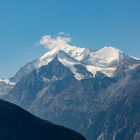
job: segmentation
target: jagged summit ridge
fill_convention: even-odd
[[[45,60],[45,63],[47,59],[48,61],[48,58],[53,56],[58,52],[61,50],[68,54],[69,55],[73,58],[80,62],[84,63],[85,64],[95,65],[95,63],[100,63],[97,65],[101,65],[105,64],[104,65],[113,62],[111,61],[119,60],[120,55],[119,57],[119,55],[123,52],[121,51],[120,50],[109,46],[110,47],[105,47],[99,50],[95,51],[92,50],[87,48],[83,48],[72,46],[65,46],[64,48],[64,45],[61,49],[61,47],[56,47],[46,53],[41,57],[40,56],[40,60]]]
[[[99,71],[107,75],[108,76],[113,76],[113,75],[116,70],[118,65],[122,59],[125,59],[126,55],[120,50],[116,48],[109,46],[107,46],[95,51],[87,48],[82,48],[74,46],[68,45],[64,45],[61,47],[62,46],[57,46],[49,50],[43,55],[39,58],[27,64],[19,70],[16,74],[12,79],[12,80],[16,82],[20,80],[21,78],[30,73],[35,69],[37,69],[44,65],[46,65],[54,59],[57,54],[59,57],[60,62],[62,62],[65,66],[69,66],[68,65],[65,65],[63,60],[67,61],[67,64],[70,63],[68,64],[76,63],[85,67],[86,67],[87,71],[88,71],[93,74],[93,76]],[[128,57],[137,61],[139,61],[139,60],[127,55],[127,57]],[[84,76],[79,76],[83,78],[77,78],[80,80],[84,78]],[[67,67],[71,69],[73,67]],[[75,70],[72,71],[75,73]]]

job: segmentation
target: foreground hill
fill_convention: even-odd
[[[79,134],[73,131],[60,126],[58,126],[46,121],[44,121],[34,116],[22,109],[18,107],[17,106],[4,101],[0,100],[0,139],[3,140],[58,140],[84,140],[86,139]]]

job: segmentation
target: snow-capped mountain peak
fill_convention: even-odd
[[[80,66],[85,68],[85,69],[87,68],[78,61],[71,57],[66,53],[65,52],[60,50],[57,54],[58,59],[64,66],[69,68],[73,73],[76,79],[79,80],[84,79],[86,76],[79,72],[76,67],[77,65],[81,65]]]
[[[109,63],[115,60],[119,60],[121,52],[122,54],[123,52],[118,49],[115,48],[110,46],[109,47],[105,46],[107,47],[103,47],[103,48],[99,50],[94,53],[94,57],[99,59],[107,63]]]
[[[86,69],[85,65],[84,65],[77,60],[72,57],[62,50],[61,50],[54,48],[42,57],[39,59],[39,63],[38,68],[42,66],[40,65],[46,65],[50,62],[55,58],[57,57],[58,61],[62,63],[63,65],[71,70],[74,75],[74,77],[78,80],[84,79],[84,78],[88,75],[89,77],[90,73]],[[81,68],[86,70],[88,74],[87,74],[86,76],[81,72],[79,71],[81,70],[77,69],[77,65],[78,66],[80,65]]]
[[[110,47],[105,47],[96,51],[93,51],[91,50],[88,56],[87,55],[83,61],[85,63],[91,65],[106,68],[104,67],[108,67],[113,66],[111,65],[119,61],[120,57],[120,56],[122,53],[121,51],[115,48],[108,46]]]
[[[62,59],[62,58],[66,58],[67,60],[72,61],[75,63],[80,63],[80,62],[70,55],[70,50],[71,50],[71,54],[73,51],[74,53],[74,48],[72,48],[73,50],[69,49],[65,48],[64,49],[57,47],[55,47],[55,48],[49,51],[39,58],[37,64],[36,65],[37,67],[41,67],[42,65],[46,65],[47,64],[51,61],[52,61],[55,56],[57,56]]]
[[[62,45],[60,45],[53,48],[47,51],[46,53],[36,60],[33,61],[27,64],[18,71],[16,75],[12,78],[13,81],[17,81],[21,79],[24,76],[30,73],[35,69],[37,69],[44,65],[46,65],[53,60],[56,56],[57,55],[59,59],[59,61],[69,68],[75,75],[76,73],[75,66],[73,66],[78,64],[86,68],[89,72],[93,74],[93,77],[98,71],[107,75],[108,76],[113,76],[113,75],[117,68],[120,62],[127,56],[127,58],[130,58],[137,61],[137,59],[134,59],[134,58],[124,54],[123,52],[116,48],[110,46],[106,46],[100,49],[95,51],[91,49],[86,48],[82,48],[74,46],[67,44],[60,46]],[[79,79],[83,79],[84,77],[85,76],[79,76],[83,78],[77,78]]]
[[[80,62],[85,63],[83,64],[95,65],[105,67],[109,65],[114,61],[118,61],[120,57],[121,51],[115,48],[108,46],[110,47],[105,47],[99,50],[95,51],[92,50],[87,48],[82,48],[74,46],[66,45],[67,46],[57,47],[56,47],[50,50],[45,54],[41,57],[40,56],[40,61],[45,62],[44,64],[49,62],[51,59],[49,58],[51,58],[55,55],[61,50],[68,54],[69,55],[73,58]]]
[[[79,61],[82,61],[85,57],[86,56],[89,54],[90,50],[91,49],[76,47],[77,46],[66,45],[64,46],[58,46],[50,50],[41,57],[39,58],[43,60],[44,59],[49,58],[47,57],[52,57],[53,56],[61,50],[62,51],[63,51],[75,59]]]

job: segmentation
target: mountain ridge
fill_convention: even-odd
[[[71,57],[71,59],[73,59],[82,65],[86,65],[84,66],[87,67],[88,71],[95,75],[97,71],[101,71],[107,75],[108,76],[113,76],[113,74],[116,69],[118,63],[121,58],[120,57],[124,56],[124,53],[118,49],[111,47],[105,47],[96,51],[91,50],[91,49],[75,47],[76,46],[63,46],[62,48],[56,47],[50,50],[39,58],[33,61],[28,63],[18,71],[17,72],[10,80],[15,82],[19,81],[22,77],[30,73],[35,69],[39,68],[44,65],[47,65],[50,61],[54,60],[53,59],[57,54],[58,53],[62,51]],[[133,57],[127,55],[127,57],[129,57],[135,60],[139,61],[140,60]]]
[[[74,54],[73,49],[67,50],[70,54],[66,53],[65,51],[54,48],[48,51],[44,56],[39,58],[39,59],[27,64],[27,68],[26,66],[19,70],[16,78],[18,79],[16,85],[5,95],[2,98],[18,105],[36,115],[44,119],[48,120],[57,124],[62,125],[75,130],[83,134],[89,140],[112,140],[114,135],[114,137],[119,135],[117,132],[120,128],[125,126],[124,118],[121,126],[121,119],[118,119],[118,124],[113,124],[114,128],[111,123],[114,113],[121,118],[120,115],[126,115],[125,112],[123,113],[129,104],[123,104],[123,102],[130,101],[131,108],[135,107],[134,100],[130,100],[127,98],[133,98],[132,94],[137,94],[139,97],[139,93],[134,90],[130,90],[130,88],[134,89],[138,88],[137,82],[139,83],[138,79],[139,75],[138,71],[140,64],[140,60],[133,58],[117,49],[110,47],[106,47],[98,51],[92,52],[90,55],[86,53],[85,58],[82,62],[72,57],[71,55],[76,55],[75,57],[79,55],[79,53],[83,54],[84,49],[77,53],[77,49]],[[125,133],[122,131],[124,140],[129,140]],[[135,78],[129,76],[133,73],[137,75]],[[105,126],[107,126],[107,120],[109,121],[109,125],[106,129]],[[116,113],[114,112],[113,107],[117,108]],[[130,119],[128,115],[127,119],[132,122],[134,121]],[[89,62],[95,62],[92,66]],[[134,135],[133,132],[130,139],[131,140]],[[139,116],[136,111],[134,115]],[[97,54],[93,57],[91,54]],[[118,110],[121,108],[122,113]],[[112,53],[113,50],[117,53]],[[139,133],[135,130],[134,131],[135,133]],[[109,52],[108,53],[108,49],[112,51]],[[117,140],[123,140],[121,139],[114,139]],[[34,65],[37,63],[39,65]],[[113,127],[111,131],[109,130]],[[130,127],[127,128],[130,130]],[[132,109],[130,112],[134,110]]]

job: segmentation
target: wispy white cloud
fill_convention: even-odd
[[[57,47],[62,47],[68,45],[70,44],[68,43],[72,40],[70,39],[72,38],[66,37],[64,32],[59,32],[61,33],[57,33],[59,34],[55,37],[50,36],[52,35],[46,35],[41,38],[39,42],[39,44],[44,46],[44,47],[49,49],[49,50],[54,48]]]

